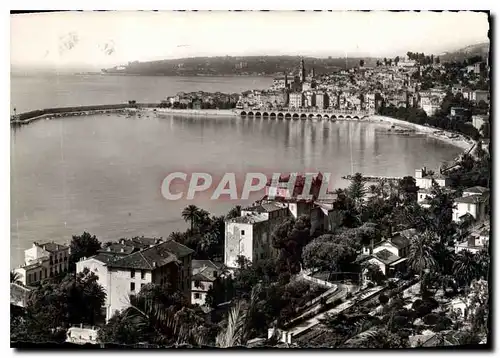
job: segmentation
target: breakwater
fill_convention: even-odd
[[[12,125],[20,125],[27,124],[35,120],[71,116],[86,115],[108,113],[125,113],[142,109],[155,108],[159,107],[157,103],[137,103],[133,104],[129,103],[124,103],[122,104],[100,105],[50,108],[26,112],[11,116],[10,120]]]

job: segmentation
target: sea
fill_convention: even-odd
[[[23,263],[24,250],[30,247],[33,241],[69,243],[72,237],[86,231],[94,234],[103,242],[116,240],[123,237],[144,236],[166,237],[173,231],[185,230],[189,225],[181,218],[182,209],[192,203],[216,215],[223,215],[235,205],[248,205],[262,195],[258,192],[246,200],[232,199],[227,196],[212,201],[209,195],[196,196],[192,199],[167,200],[162,194],[162,182],[171,172],[208,173],[214,178],[213,188],[226,173],[234,173],[238,179],[252,172],[267,173],[314,172],[331,173],[330,188],[346,187],[347,183],[341,176],[359,172],[369,175],[396,176],[413,175],[416,168],[425,167],[437,169],[441,163],[453,159],[461,152],[459,148],[432,138],[417,136],[387,135],[387,124],[368,122],[288,121],[257,118],[157,115],[151,113],[143,116],[107,115],[94,115],[35,121],[25,126],[11,128],[11,268]],[[271,85],[272,79],[264,77],[168,77],[89,75],[67,75],[11,75],[11,110],[16,109],[17,113],[47,107],[119,103],[134,100],[141,102],[157,102],[180,91],[239,92],[249,89],[264,89]]]

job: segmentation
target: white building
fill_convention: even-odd
[[[25,250],[25,263],[13,271],[19,274],[19,281],[28,286],[33,285],[45,279],[68,271],[69,267],[69,247],[64,245],[59,244],[52,242],[40,244],[35,242],[30,249]]]
[[[93,326],[92,327],[88,327],[82,325],[70,327],[67,331],[67,337],[66,342],[77,344],[84,344],[88,343],[93,344],[97,344],[98,332],[98,328]]]
[[[129,296],[139,293],[143,286],[150,283],[161,285],[168,283],[172,288],[182,291],[189,303],[191,299],[191,279],[192,273],[191,264],[193,250],[172,240],[168,240],[139,250],[129,254],[122,255],[111,252],[102,252],[90,258],[84,258],[76,264],[78,273],[87,268],[96,275],[106,294],[106,320],[110,319],[115,313],[129,307]]]
[[[478,130],[480,130],[483,124],[487,122],[488,120],[488,116],[484,115],[473,115],[472,118],[472,125]]]
[[[289,95],[289,108],[295,108],[295,109],[303,107],[304,103],[304,97],[302,93],[303,92],[291,92]]]
[[[482,250],[486,248],[489,242],[489,238],[490,234],[489,230],[486,229],[477,234],[472,234],[463,242],[457,243],[455,246],[455,252],[457,253],[463,250],[467,250],[473,253],[477,253]]]
[[[262,259],[274,257],[277,255],[277,250],[272,246],[271,237],[274,228],[290,216],[289,209],[285,206],[279,205],[272,203],[263,203],[255,206],[242,209],[241,216],[225,222],[225,241],[224,264],[231,269],[237,267],[237,260],[238,256],[243,256],[252,262]]]
[[[192,283],[191,290],[192,294],[191,301],[192,304],[197,304],[202,306],[206,304],[206,297],[209,290],[213,286],[213,282],[219,277],[223,275],[222,264],[217,264],[210,260],[192,260]]]
[[[432,188],[433,179],[437,184],[437,185],[441,187],[445,187],[450,185],[450,181],[448,177],[437,172],[438,173],[428,171],[426,167],[415,170],[416,186],[422,189],[428,189]]]
[[[483,187],[472,187],[464,190],[462,197],[455,199],[455,206],[453,210],[453,219],[455,222],[459,222],[464,219],[466,215],[470,215],[477,221],[483,221],[486,217],[488,209],[489,201],[490,197],[488,189]]]

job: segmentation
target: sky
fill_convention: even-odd
[[[226,12],[222,11],[178,12],[169,11],[151,12],[117,11],[113,12],[71,12],[11,15],[11,66],[54,67],[92,67],[99,68],[123,64],[132,61],[142,61],[202,56],[291,55],[326,57],[357,57],[368,56],[379,57],[403,55],[408,51],[439,54],[469,45],[488,41],[488,19],[486,14],[470,12],[350,12],[297,12],[293,11],[249,12]]]

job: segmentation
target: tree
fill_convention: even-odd
[[[95,325],[104,319],[101,309],[104,304],[106,296],[102,288],[97,282],[97,277],[86,269],[85,271],[74,276],[66,276],[61,283],[46,282],[40,285],[29,294],[24,314],[13,319],[16,324],[11,327],[11,339],[20,341],[44,343],[49,342],[64,342],[66,338],[66,331],[69,326],[83,324]]]
[[[197,206],[193,205],[188,205],[182,212],[182,217],[186,222],[190,221],[190,227],[193,232],[195,225],[195,224],[199,218],[200,213],[200,209]]]
[[[21,278],[20,274],[18,272],[12,271],[10,273],[10,283],[21,284],[22,286]]]
[[[114,315],[106,325],[99,330],[98,340],[103,343],[108,342],[130,344],[144,342],[166,346],[177,344],[190,344],[198,346],[213,343],[214,336],[209,334],[210,328],[200,310],[189,307],[182,293],[167,286],[148,284],[142,288],[139,294],[130,296],[130,306],[121,312]]]
[[[344,265],[350,263],[355,260],[357,254],[355,249],[347,243],[340,243],[328,240],[330,235],[324,235],[315,239],[305,246],[302,256],[305,267],[322,271],[325,270],[330,270],[334,268],[338,270]]]
[[[226,219],[229,220],[240,216],[241,214],[241,206],[239,205],[237,205],[230,210],[226,216]]]
[[[273,247],[280,250],[280,263],[285,266],[287,271],[291,274],[299,272],[302,252],[302,248],[311,240],[311,230],[310,219],[306,216],[302,216],[297,219],[289,218],[276,227],[272,234],[272,243]]]
[[[359,209],[362,201],[366,192],[365,182],[363,177],[361,173],[356,173],[350,180],[350,184],[347,190],[349,196],[354,202],[357,209]]]
[[[405,176],[404,178],[399,180],[398,186],[398,190],[399,192],[402,196],[404,201],[407,202],[413,202],[417,200],[418,187],[416,185],[416,180],[411,176]]]
[[[359,62],[359,67],[364,67],[365,62],[362,58]]]
[[[74,271],[75,267],[75,263],[79,261],[80,259],[85,257],[87,258],[96,255],[101,248],[101,244],[95,235],[91,235],[89,232],[84,232],[81,236],[73,235],[72,240],[70,245],[71,259],[72,268],[71,271]]]
[[[478,255],[473,253],[468,250],[462,250],[456,255],[454,264],[453,265],[453,270],[456,281],[461,285],[466,287],[470,285],[473,280],[479,278],[482,272],[481,268],[478,263]]]
[[[260,290],[260,286],[255,286],[248,301],[237,300],[229,313],[225,327],[220,331],[216,338],[216,346],[220,348],[226,348],[238,346],[245,346],[250,338],[253,315],[256,313],[258,297]]]
[[[409,267],[415,272],[419,273],[421,282],[421,292],[425,292],[425,289],[423,279],[425,271],[429,271],[435,268],[436,264],[435,260],[433,256],[432,244],[433,234],[428,231],[423,234],[413,237],[411,241],[409,253],[408,258]]]

